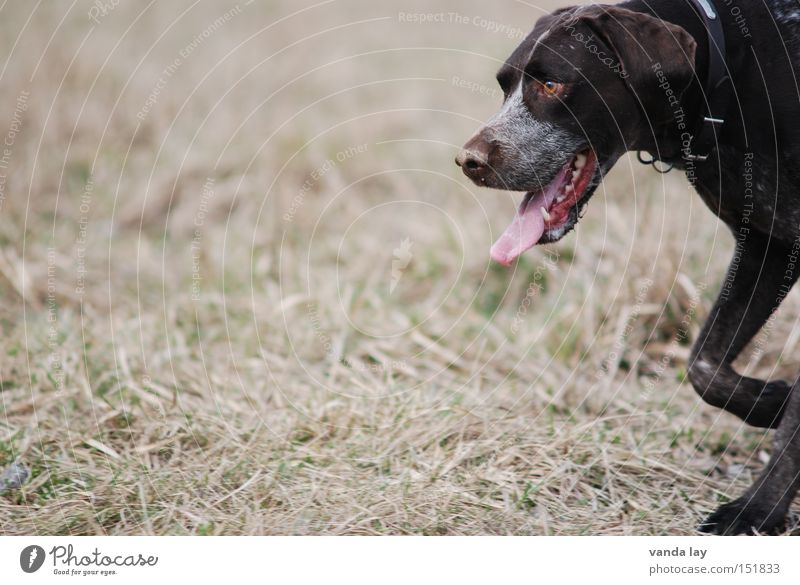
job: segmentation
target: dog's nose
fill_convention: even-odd
[[[477,183],[485,183],[492,171],[489,162],[489,154],[492,150],[493,141],[489,132],[484,128],[469,140],[461,150],[456,158],[456,163],[467,176]]]
[[[485,180],[490,171],[489,164],[489,155],[490,145],[488,141],[482,140],[470,140],[459,153],[455,160],[456,164],[461,167],[464,174],[474,181],[480,181]]]

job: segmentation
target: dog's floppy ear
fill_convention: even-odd
[[[686,30],[679,26],[649,15],[610,5],[591,5],[574,11],[571,15],[572,23],[582,22],[603,42],[613,51],[620,64],[618,73],[643,105],[657,106],[650,114],[660,117],[669,115],[669,108],[659,107],[668,105],[667,89],[671,89],[678,98],[688,88],[695,76],[696,41]],[[654,95],[659,104],[647,104]],[[665,78],[669,86],[663,84]]]

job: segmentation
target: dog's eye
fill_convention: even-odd
[[[541,89],[546,95],[551,96],[555,96],[559,94],[562,90],[563,84],[557,82],[552,80],[545,80],[540,82]]]

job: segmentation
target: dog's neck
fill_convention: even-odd
[[[710,45],[707,28],[703,20],[692,8],[689,0],[630,0],[619,5],[631,10],[652,15],[662,20],[681,26],[694,38],[696,43],[695,76],[693,81],[680,98],[681,106],[689,120],[695,120],[698,127],[706,112],[706,105],[704,82],[707,78],[710,61]],[[685,148],[681,133],[674,121],[670,120],[653,129],[654,133],[644,138],[644,144],[636,145],[638,150],[644,150],[652,153],[659,152],[661,160],[672,163],[679,167],[683,167]],[[726,53],[730,54],[739,48],[728,45]],[[720,14],[724,28],[728,28],[726,19]],[[726,37],[732,37],[726,32]]]

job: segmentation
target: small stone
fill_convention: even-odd
[[[727,471],[727,477],[735,478],[745,472],[746,468],[744,465],[735,463],[729,465]]]
[[[17,489],[23,485],[28,478],[29,474],[28,470],[24,465],[17,463],[11,463],[0,475],[0,495],[3,495],[10,490]]]

